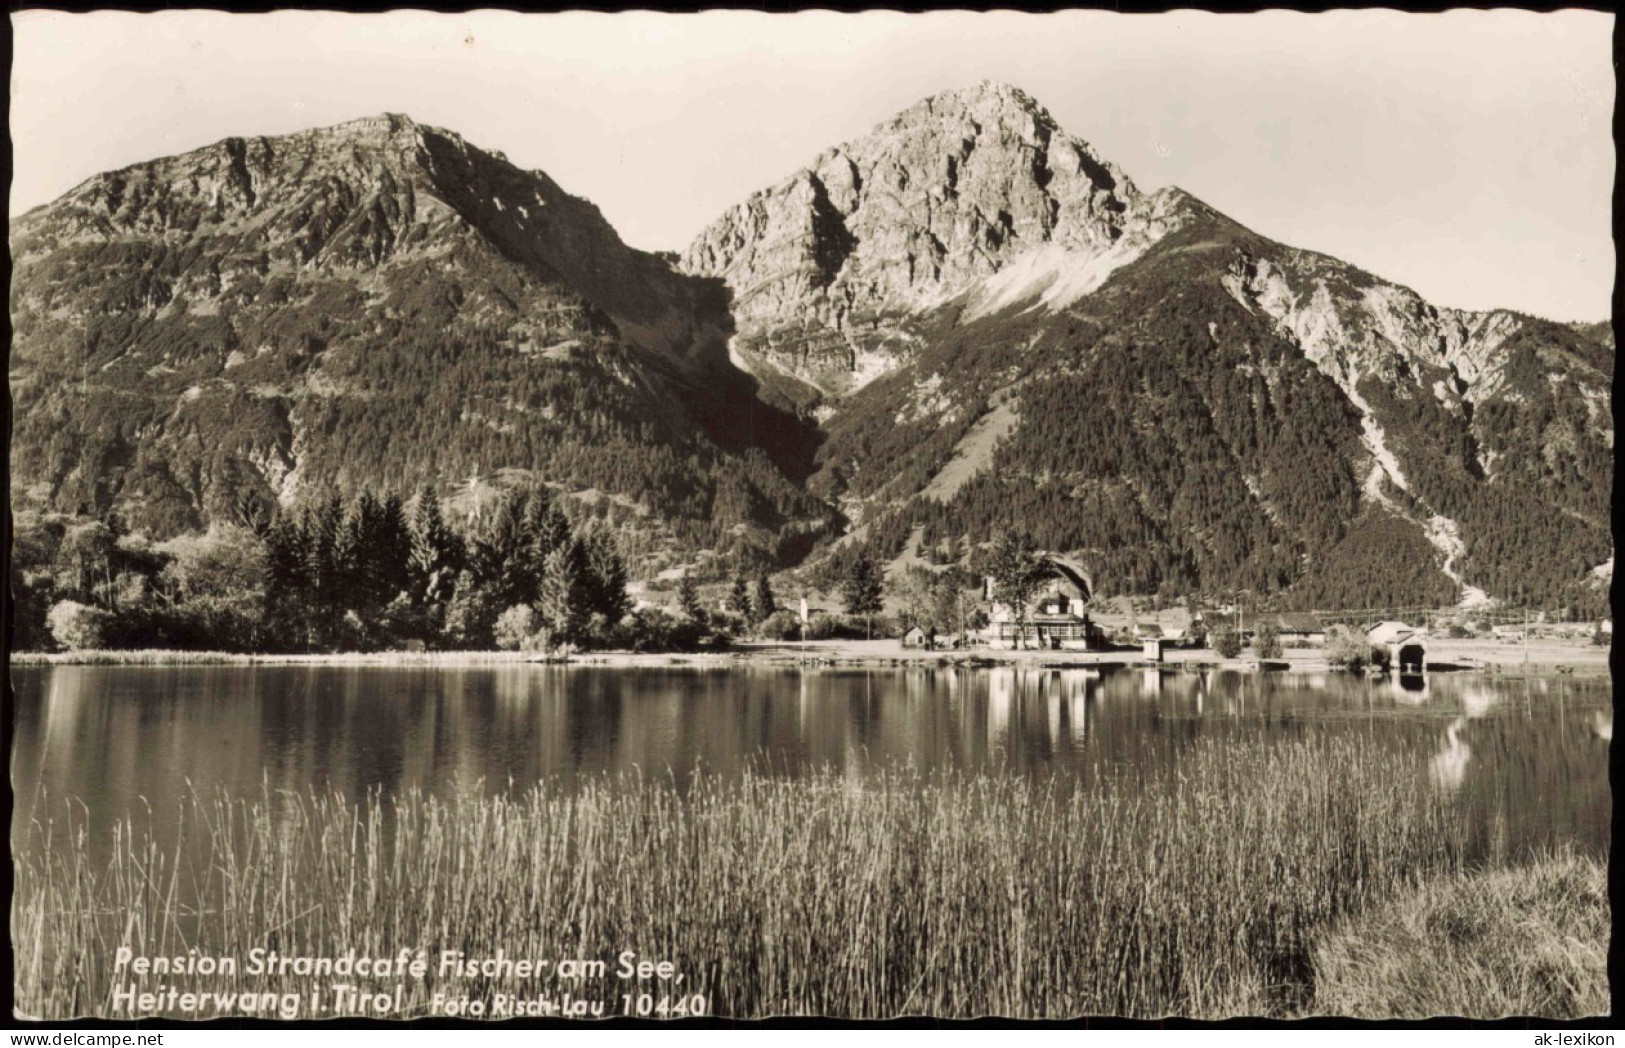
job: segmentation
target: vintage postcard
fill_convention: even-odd
[[[1592,1017],[1608,1013],[1613,411],[1613,16],[1598,12],[931,13],[97,12],[14,11],[9,591],[13,1020],[1111,1019]]]

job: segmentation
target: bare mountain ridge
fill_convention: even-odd
[[[398,256],[443,249],[435,235],[476,228],[513,260],[573,291],[626,329],[643,348],[683,355],[715,349],[715,339],[686,337],[681,327],[692,310],[687,302],[668,303],[678,282],[657,259],[626,247],[593,203],[565,192],[543,172],[515,169],[500,152],[479,150],[454,132],[422,125],[401,114],[380,115],[274,138],[230,138],[209,147],[95,176],[49,206],[49,237],[42,246],[135,236],[181,245],[206,234],[224,240],[226,260],[368,271]],[[46,214],[37,208],[13,223],[13,240],[27,240]],[[206,284],[184,283],[177,290],[210,291]],[[215,275],[213,270],[191,276],[198,281]]]

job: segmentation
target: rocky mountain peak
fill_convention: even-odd
[[[1597,566],[1610,564],[1613,342],[1608,325],[1558,325],[1510,313],[1448,310],[1338,260],[1268,241],[1173,187],[1147,194],[1016,87],[990,82],[924,99],[726,211],[675,264],[628,248],[590,202],[450,133],[389,113],[278,137],[241,137],[101,175],[11,223],[13,472],[30,499],[62,511],[119,513],[158,537],[233,518],[243,498],[288,504],[383,481],[402,488],[524,473],[613,510],[651,560],[747,546],[789,563],[848,525],[826,565],[865,547],[888,560],[945,534],[975,537],[1017,525],[1111,577],[1178,593],[1241,585],[1317,607],[1431,603],[1509,593],[1606,612]]]
[[[893,119],[892,123],[903,125],[915,123],[919,113],[942,120],[952,120],[965,117],[971,118],[981,125],[993,127],[1029,127],[1054,133],[1059,127],[1049,112],[1030,95],[1018,87],[1005,83],[986,80],[972,87],[944,91],[926,98]]]
[[[1033,98],[1014,86],[989,81],[927,98],[879,124],[866,135],[818,155],[807,167],[729,210],[691,245],[682,262],[688,272],[724,279],[734,292],[738,355],[756,354],[827,392],[842,393],[892,369],[909,339],[906,327],[889,320],[967,293],[982,304],[1051,295],[1050,305],[1085,294],[1169,229],[1182,210],[1155,207],[1120,170],[1082,140],[1066,134]],[[1027,267],[990,294],[980,286],[1020,260]]]
[[[416,138],[420,130],[429,130],[448,137],[457,137],[454,133],[421,125],[407,114],[385,112],[355,119],[328,126],[295,133],[319,137],[342,138],[360,142],[383,144]]]

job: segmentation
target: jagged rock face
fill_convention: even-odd
[[[1503,311],[1476,312],[1434,307],[1409,289],[1385,282],[1327,256],[1271,245],[1268,258],[1239,250],[1220,282],[1242,307],[1272,322],[1276,331],[1335,383],[1358,412],[1368,461],[1363,490],[1367,500],[1417,524],[1442,556],[1441,570],[1462,588],[1469,603],[1486,596],[1461,570],[1468,547],[1461,524],[1452,514],[1473,506],[1462,493],[1483,482],[1539,489],[1543,471],[1586,476],[1591,485],[1571,488],[1557,501],[1577,526],[1598,537],[1606,532],[1607,487],[1595,467],[1614,442],[1609,400],[1613,354],[1593,325],[1561,326]],[[1439,434],[1453,431],[1472,456],[1441,457]],[[1433,482],[1419,486],[1410,477],[1418,469]],[[1388,432],[1397,425],[1412,431],[1396,440]],[[1534,463],[1526,453],[1532,444],[1541,453]]]
[[[889,371],[905,358],[913,341],[912,316],[992,277],[1016,260],[1044,249],[1050,254],[1035,268],[1054,277],[1058,269],[1085,270],[1093,260],[1109,259],[1101,278],[1178,223],[1179,202],[1167,196],[1151,199],[1085,142],[1061,132],[1048,113],[1021,91],[1004,85],[987,84],[926,99],[859,139],[818,156],[808,167],[731,209],[697,238],[683,257],[687,272],[724,278],[733,292],[738,351],[767,361],[833,393],[848,390]]]
[[[1521,321],[1507,311],[1474,312],[1434,307],[1411,290],[1382,281],[1337,260],[1310,252],[1287,249],[1280,252],[1281,263],[1238,254],[1222,281],[1241,305],[1267,314],[1302,347],[1308,357],[1347,392],[1352,392],[1361,378],[1374,376],[1390,383],[1423,369],[1443,369],[1451,376],[1434,394],[1442,401],[1472,401],[1493,395],[1503,379],[1504,354],[1499,352]]]
[[[98,176],[11,224],[13,345],[10,378],[17,413],[11,466],[55,508],[101,513],[117,508],[131,524],[161,535],[206,525],[245,496],[285,505],[320,492],[384,486],[406,491],[432,481],[447,489],[476,476],[520,469],[565,486],[606,491],[658,517],[761,532],[759,517],[780,520],[804,500],[784,478],[738,459],[763,435],[743,430],[773,422],[771,409],[754,410],[750,380],[727,362],[725,299],[717,283],[679,274],[664,260],[627,248],[593,205],[451,133],[387,115],[277,138],[237,139]]]
[[[1386,282],[1324,255],[1276,246],[1274,260],[1237,252],[1221,282],[1243,307],[1267,317],[1326,375],[1332,378],[1367,419],[1368,443],[1380,445],[1380,428],[1359,389],[1371,381],[1389,389],[1409,388],[1436,401],[1443,411],[1466,422],[1481,445],[1480,469],[1492,474],[1499,435],[1474,413],[1477,407],[1497,401],[1521,402],[1529,393],[1508,382],[1517,369],[1513,357],[1518,348],[1530,342],[1558,345],[1567,340],[1590,351],[1548,351],[1548,381],[1562,377],[1585,409],[1584,427],[1590,439],[1612,446],[1613,430],[1608,406],[1613,378],[1606,326],[1572,325],[1567,328],[1502,310],[1477,312],[1435,307],[1409,289]],[[1384,470],[1402,491],[1407,487],[1401,470],[1391,466]],[[1374,446],[1379,464],[1389,456]]]

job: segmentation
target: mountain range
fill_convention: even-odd
[[[1148,193],[1016,87],[990,83],[930,97],[725,211],[676,257],[628,248],[591,203],[456,136],[393,114],[278,138],[237,139],[98,176],[12,222],[13,501],[122,518],[156,535],[199,529],[252,503],[287,506],[329,491],[438,489],[471,514],[488,491],[527,477],[543,481],[616,528],[643,575],[688,564],[801,566],[830,579],[865,552],[895,563],[954,560],[1001,530],[1018,529],[1090,566],[1104,592],[1265,592],[1302,607],[1443,604],[1497,598],[1587,609],[1605,608],[1611,544],[1613,338],[1609,324],[1563,324],[1509,311],[1454,311],[1334,258],[1272,242],[1174,187]]]

